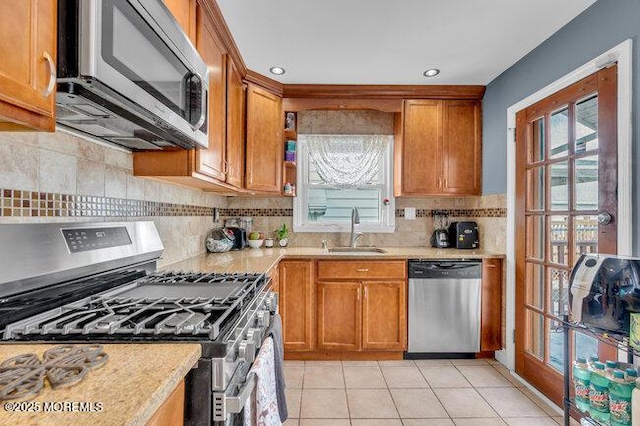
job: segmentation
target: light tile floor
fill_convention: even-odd
[[[558,412],[537,397],[512,376],[507,369],[494,360],[405,360],[401,361],[285,361],[286,391],[290,418],[284,426],[492,426],[496,425],[525,426],[556,426],[563,422]]]

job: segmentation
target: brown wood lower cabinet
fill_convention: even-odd
[[[406,349],[407,320],[406,313],[406,261],[358,261],[343,260],[329,261],[319,260],[318,266],[317,327],[317,349],[323,351],[402,351]]]
[[[483,259],[482,282],[481,330],[481,351],[494,351],[502,348],[502,282],[503,266],[502,259],[498,258],[489,258]]]
[[[279,285],[280,303],[280,311],[283,322],[283,343],[285,351],[308,351],[314,349],[315,335],[315,308],[314,261],[308,260],[285,260],[280,263],[279,272],[280,281]]]
[[[183,379],[171,394],[158,409],[153,416],[147,423],[146,426],[182,426],[184,422],[185,381]]]
[[[362,321],[363,325],[362,340],[362,348],[376,350],[405,350],[407,343],[407,325],[406,282],[402,281],[363,282],[363,292]]]
[[[356,351],[361,349],[362,321],[361,311],[362,307],[362,285],[358,282],[318,282],[317,287],[317,317],[318,349],[325,350]]]

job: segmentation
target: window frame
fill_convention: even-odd
[[[308,188],[326,187],[325,185],[309,184],[308,180],[309,158],[308,148],[305,142],[299,138],[297,143],[298,157],[296,197],[293,202],[293,231],[304,233],[339,233],[350,232],[350,223],[326,223],[312,222],[308,220]],[[382,184],[374,187],[381,188],[381,199],[388,199],[390,203],[386,206],[380,201],[379,212],[382,221],[377,223],[362,223],[357,226],[357,231],[372,233],[395,233],[395,201],[393,187],[393,137],[390,142],[382,157],[382,174],[381,178]],[[372,188],[373,186],[367,186],[362,188]]]

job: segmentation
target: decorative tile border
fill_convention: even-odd
[[[507,208],[486,208],[484,209],[416,209],[416,217],[433,217],[435,213],[441,213],[456,218],[462,217],[467,218],[494,217],[506,218],[507,212]],[[404,209],[396,209],[395,213],[396,217],[404,217]]]
[[[420,218],[433,217],[435,212],[439,212],[444,213],[452,217],[476,218],[483,217],[506,217],[506,208],[490,208],[488,209],[416,209],[416,216]],[[224,209],[219,210],[222,217],[239,217],[243,216],[254,217],[293,217],[293,209],[272,209],[268,208]],[[396,209],[395,216],[400,218],[404,218],[404,209]]]
[[[213,207],[147,201],[118,198],[74,195],[14,190],[8,189],[0,189],[0,217],[141,217],[164,216],[213,216]]]
[[[228,209],[222,208],[224,209],[220,209],[220,215],[224,217],[241,217],[245,216],[250,217],[293,217],[293,209],[282,209],[262,208],[258,208]]]

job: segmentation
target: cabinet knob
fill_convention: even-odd
[[[367,272],[370,270],[367,268],[359,268],[355,270],[358,272]]]

